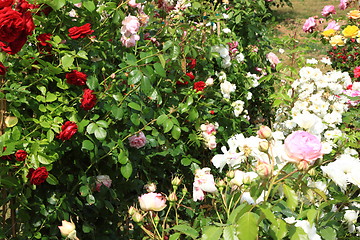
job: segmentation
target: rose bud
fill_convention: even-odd
[[[144,188],[145,190],[146,188],[147,192],[155,192],[156,190],[156,184],[154,183],[149,183],[145,185]]]
[[[270,128],[266,126],[262,125],[261,127],[260,125],[260,129],[257,133],[259,137],[263,139],[267,139],[271,137],[272,136],[272,132]]]
[[[134,212],[136,213],[132,214],[132,220],[137,223],[139,223],[143,222],[144,218],[143,215],[139,212]]]
[[[63,237],[67,237],[69,239],[76,239],[76,236],[75,225],[72,221],[70,222],[63,220],[62,222],[62,226],[58,226],[59,230],[60,230],[61,234]]]
[[[178,199],[175,192],[173,192],[169,194],[168,199],[169,202],[176,202]]]
[[[269,163],[259,161],[256,166],[255,170],[257,174],[261,177],[267,177],[271,175],[272,173],[272,169],[273,171],[271,164],[267,164]]]
[[[269,148],[269,142],[267,141],[261,141],[259,144],[259,150],[263,152],[267,152]]]

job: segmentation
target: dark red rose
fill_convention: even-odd
[[[47,178],[49,174],[45,167],[40,167],[36,169],[36,170],[32,168],[29,169],[29,173],[28,173],[27,177],[29,180],[31,184],[38,185],[42,184]]]
[[[3,42],[0,42],[0,46],[3,51],[9,54],[15,54],[20,51],[26,42],[27,40],[27,36],[24,31],[16,40],[7,44]]]
[[[2,64],[4,63],[0,62],[0,75],[5,75],[7,70],[6,71],[7,68]]]
[[[215,114],[215,111],[214,110],[210,110],[209,113],[213,115]]]
[[[14,41],[21,35],[25,28],[25,22],[23,17],[22,14],[14,10],[9,7],[6,7],[0,10],[0,41],[7,42],[12,42]]]
[[[79,106],[85,110],[89,110],[93,108],[96,104],[97,98],[95,94],[92,93],[95,91],[88,89],[84,89],[83,92],[83,98],[81,100],[81,106]]]
[[[12,160],[13,156],[13,154],[9,155],[7,155],[1,156],[1,159],[4,160]],[[6,147],[3,147],[3,153],[6,149]]]
[[[195,78],[195,77],[192,72],[188,72],[190,73],[186,73],[186,77],[187,76],[191,79],[189,80],[194,80]]]
[[[25,161],[25,158],[26,160],[28,154],[27,153],[26,151],[22,150],[18,150],[15,154],[16,160],[19,161]]]
[[[32,35],[32,33],[35,28],[35,24],[34,24],[31,12],[25,12],[24,14],[23,12],[23,17],[25,24],[25,29],[24,29],[26,34],[28,35]]]
[[[41,34],[37,36],[37,40],[39,41],[39,45],[40,45],[44,47],[52,47],[52,45],[47,41],[51,40],[52,34],[48,33],[45,33]]]
[[[58,138],[64,141],[67,140],[68,140],[77,132],[78,128],[75,122],[69,121],[67,121],[61,128],[62,130],[57,137]]]
[[[91,30],[91,25],[92,24],[88,23],[84,25],[79,27],[73,27],[68,30],[69,32],[68,36],[73,39],[83,38],[87,35],[93,34],[94,30]]]
[[[184,81],[183,79],[179,80],[175,83],[178,85],[187,85],[188,83],[188,81]]]
[[[87,76],[85,73],[80,72],[76,70],[72,70],[72,72],[66,74],[67,83],[74,85],[81,86],[86,84]]]
[[[18,11],[23,13],[30,9],[34,9],[39,7],[33,4],[31,4],[25,0],[18,0],[15,9],[18,10]]]
[[[0,0],[0,8],[9,7],[13,4],[14,0]]]
[[[206,83],[202,81],[199,81],[194,83],[194,87],[193,88],[197,91],[195,92],[203,91],[205,89],[206,85]]]
[[[191,69],[195,68],[196,64],[196,59],[190,58],[192,57],[187,57],[188,60],[190,60],[189,64],[188,62],[188,67]]]

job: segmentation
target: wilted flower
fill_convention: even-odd
[[[103,185],[109,188],[111,187],[112,181],[108,175],[100,175],[96,177],[96,191],[100,192],[101,186]]]

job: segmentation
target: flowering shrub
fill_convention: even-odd
[[[142,186],[150,179],[157,182],[161,189],[172,173],[183,173],[185,184],[192,184],[191,168],[208,162],[222,143],[236,131],[252,132],[253,123],[270,122],[272,115],[270,95],[274,78],[270,73],[274,71],[266,57],[268,53],[266,38],[266,29],[263,23],[272,16],[267,1],[234,1],[221,3],[189,1],[108,1],[46,0],[38,2],[21,0],[15,1],[0,1],[0,60],[1,90],[0,182],[3,199],[1,212],[4,220],[0,233],[1,238],[57,239],[61,235],[57,226],[60,221],[72,219],[77,227],[76,236],[73,225],[65,224],[69,231],[62,231],[62,235],[73,234],[72,238],[94,239],[138,237],[138,228],[132,230],[124,220],[128,207],[141,191]],[[217,129],[203,131],[201,125],[216,124]]]

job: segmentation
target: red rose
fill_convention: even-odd
[[[23,13],[30,9],[34,9],[39,7],[33,4],[31,4],[25,0],[18,0],[15,9],[18,10],[18,11]]]
[[[186,73],[186,77],[187,76],[191,79],[189,80],[194,80],[195,78],[195,77],[192,72],[188,72],[190,73]]]
[[[360,76],[360,66],[356,67],[355,67],[353,71],[354,72],[354,76],[355,78],[359,78]]]
[[[22,150],[18,150],[15,154],[16,160],[19,161],[25,161],[25,160],[27,156],[28,155],[26,151]]]
[[[68,30],[69,32],[68,36],[73,39],[83,38],[87,35],[93,34],[94,30],[91,30],[91,25],[92,24],[88,23],[84,25],[79,27],[73,27]]]
[[[69,121],[67,121],[61,128],[62,130],[57,137],[58,138],[64,141],[67,140],[68,140],[77,132],[78,128],[75,122]]]
[[[0,46],[3,51],[9,54],[15,54],[20,51],[26,42],[27,40],[27,35],[23,32],[15,41],[11,42],[8,44],[6,44],[2,42],[0,42]]]
[[[85,110],[89,110],[93,108],[96,104],[96,102],[97,98],[95,94],[92,93],[95,91],[88,89],[84,89],[83,92],[83,98],[81,100],[81,106],[79,106]]]
[[[44,33],[42,34],[41,34],[37,36],[37,40],[39,41],[39,45],[43,46],[47,46],[49,47],[53,46],[47,41],[51,40],[51,38],[52,34],[48,33]]]
[[[188,57],[186,58],[190,60],[189,64],[188,62],[188,67],[191,69],[195,68],[196,64],[196,59],[190,58],[192,57]]]
[[[178,85],[187,85],[188,83],[188,81],[185,81],[182,79],[183,80],[179,80],[175,83]]]
[[[35,28],[35,24],[34,24],[32,16],[30,12],[25,12],[24,14],[23,12],[23,17],[25,24],[25,29],[24,29],[26,34],[28,35],[32,35],[32,33]]]
[[[72,72],[66,74],[67,83],[74,85],[78,85],[79,86],[84,85],[86,84],[87,76],[85,73],[80,72],[76,70],[72,70]]]
[[[0,75],[5,75],[6,74],[6,70],[7,68],[2,64],[4,63],[0,62]]]
[[[195,92],[203,91],[205,89],[206,85],[206,83],[202,81],[199,81],[194,83],[194,89],[197,91]]]
[[[27,177],[30,181],[31,184],[38,185],[42,184],[47,178],[49,174],[45,167],[40,167],[36,169],[36,170],[32,168],[29,169],[29,173],[28,173]]]
[[[0,0],[0,8],[9,7],[13,4],[14,0]]]
[[[215,111],[214,110],[210,110],[209,113],[213,115],[215,114]]]
[[[0,41],[9,42],[7,43],[12,42],[16,40],[21,34],[24,31],[25,27],[25,22],[23,17],[22,14],[14,10],[9,7],[6,7],[0,10]]]

